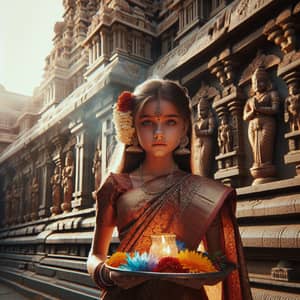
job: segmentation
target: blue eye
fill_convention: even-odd
[[[141,122],[141,125],[144,126],[151,126],[152,125],[152,121],[148,120],[145,120]]]
[[[173,126],[177,124],[176,120],[170,119],[171,120],[167,120],[166,124],[167,122],[167,125]]]

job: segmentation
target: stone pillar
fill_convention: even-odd
[[[73,211],[76,211],[91,205],[91,198],[92,184],[91,169],[92,159],[93,155],[90,150],[89,136],[86,128],[83,128],[83,124],[81,123],[70,131],[75,135],[76,139],[75,152],[75,176],[74,199],[72,202],[72,207]]]
[[[52,201],[51,196],[51,185],[49,184],[51,179],[53,164],[50,157],[49,157],[48,153],[45,152],[45,156],[43,165],[41,169],[40,186],[41,189],[40,196],[41,201],[40,202],[39,210],[38,214],[40,218],[43,218],[49,216],[49,211],[51,204]]]
[[[107,29],[103,28],[100,33],[101,43],[100,41],[101,50],[101,54],[104,60],[108,60],[110,56],[110,52],[109,39],[109,34]]]

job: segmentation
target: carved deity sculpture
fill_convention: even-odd
[[[101,149],[98,149],[98,147],[95,151],[93,161],[92,172],[94,175],[94,188],[96,191],[99,187],[101,183],[101,172],[102,154]]]
[[[31,187],[31,218],[32,220],[36,220],[38,218],[38,214],[39,196],[39,186],[37,176],[33,177]]]
[[[284,118],[285,122],[288,122],[290,126],[290,130],[293,131],[300,130],[300,92],[299,83],[293,82],[295,83],[290,84],[289,87],[289,96],[286,98],[285,103],[285,111]]]
[[[195,137],[196,135],[194,154],[196,168],[194,172],[202,176],[209,176],[213,143],[212,136],[214,131],[215,125],[214,119],[210,107],[209,103],[207,99],[203,97],[200,100],[197,107],[197,117],[196,121],[194,125]]]
[[[17,207],[19,203],[20,199],[20,193],[16,182],[14,182],[12,186],[12,193],[11,204],[10,223],[13,224],[17,222],[17,216],[18,212],[17,211]]]
[[[258,67],[255,71],[252,77],[252,89],[254,94],[246,103],[244,110],[243,119],[249,122],[248,135],[253,154],[253,164],[250,170],[251,174],[255,179],[253,184],[264,183],[273,180],[276,171],[274,165],[272,164],[275,138],[276,132],[276,123],[275,116],[278,112],[279,108],[279,94],[272,87],[269,77],[266,71],[263,67]]]
[[[72,151],[68,151],[66,155],[65,161],[65,165],[62,171],[62,181],[63,193],[64,197],[63,202],[61,205],[61,209],[65,212],[67,212],[71,210],[71,204],[73,189],[73,184],[74,166],[74,162],[73,155]]]
[[[8,186],[5,193],[5,224],[8,225],[11,223],[11,218],[12,210],[11,212],[12,200],[12,191],[10,186]]]
[[[222,115],[221,118],[221,122],[218,128],[218,143],[220,154],[224,154],[229,152],[232,151],[232,129],[229,123],[228,123],[226,115]]]
[[[60,169],[57,165],[54,170],[54,174],[52,176],[50,180],[50,182],[52,186],[52,206],[50,209],[50,210],[53,216],[54,215],[59,214],[61,211],[61,206],[60,208],[61,202],[61,174]]]

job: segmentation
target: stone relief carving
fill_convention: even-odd
[[[232,151],[232,145],[233,139],[232,132],[232,128],[228,121],[227,115],[223,114],[220,118],[220,124],[218,128],[218,143],[220,154],[225,154],[231,151]]]
[[[60,208],[61,202],[61,171],[59,166],[56,166],[54,170],[54,174],[52,176],[50,180],[50,183],[52,187],[52,206],[50,209],[50,210],[53,216],[54,215],[59,214],[61,211],[61,206]]]
[[[39,196],[39,186],[38,179],[35,175],[32,180],[31,187],[31,218],[32,220],[36,220],[38,218],[38,214]]]
[[[63,202],[61,206],[61,209],[65,212],[70,211],[71,209],[71,205],[72,195],[74,187],[73,186],[74,166],[74,162],[73,155],[72,151],[69,150],[66,155],[65,161],[65,165],[62,171],[62,177],[63,197]]]
[[[11,211],[10,218],[11,222],[9,223],[13,224],[16,223],[17,217],[17,206],[19,202],[20,198],[20,192],[17,185],[16,181],[14,181],[12,186],[12,190],[11,207]]]
[[[255,71],[258,68],[262,66],[266,69],[279,64],[280,63],[280,59],[278,56],[274,55],[268,55],[262,54],[258,52],[256,57],[255,58],[251,63],[243,72],[239,81],[239,85],[243,85],[244,84],[250,80],[252,75]]]
[[[7,225],[11,223],[11,216],[12,210],[11,212],[12,200],[12,190],[10,186],[9,185],[6,189],[5,194],[5,224],[7,224]]]
[[[194,130],[196,138],[195,141],[194,157],[195,159],[195,173],[204,176],[209,176],[211,160],[213,145],[213,137],[212,137],[214,130],[215,126],[215,122],[213,116],[208,99],[204,97],[201,97],[199,102],[197,106],[197,116],[194,125]]]
[[[285,122],[289,123],[290,127],[290,130],[293,131],[300,130],[300,91],[299,84],[298,82],[294,82],[289,84],[289,95],[285,100],[285,113],[284,118]]]
[[[94,190],[97,190],[100,186],[102,177],[101,175],[102,157],[102,153],[101,149],[97,148],[95,151],[93,161],[92,172],[94,175]]]
[[[255,184],[271,181],[275,175],[275,167],[272,163],[276,130],[276,122],[274,116],[278,113],[279,107],[279,96],[276,90],[273,90],[269,76],[264,67],[261,66],[256,69],[252,77],[252,88],[254,95],[248,99],[244,108],[243,119],[249,123],[248,132],[248,137],[253,155],[253,164],[250,170],[251,174],[255,179],[252,183]]]

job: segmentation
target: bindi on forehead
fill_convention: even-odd
[[[142,109],[139,115],[139,118],[148,117],[155,117],[160,118],[167,115],[173,115],[180,116],[180,112],[179,112],[177,107],[174,104],[167,100],[161,99],[158,103],[157,99],[154,99],[147,102]]]

